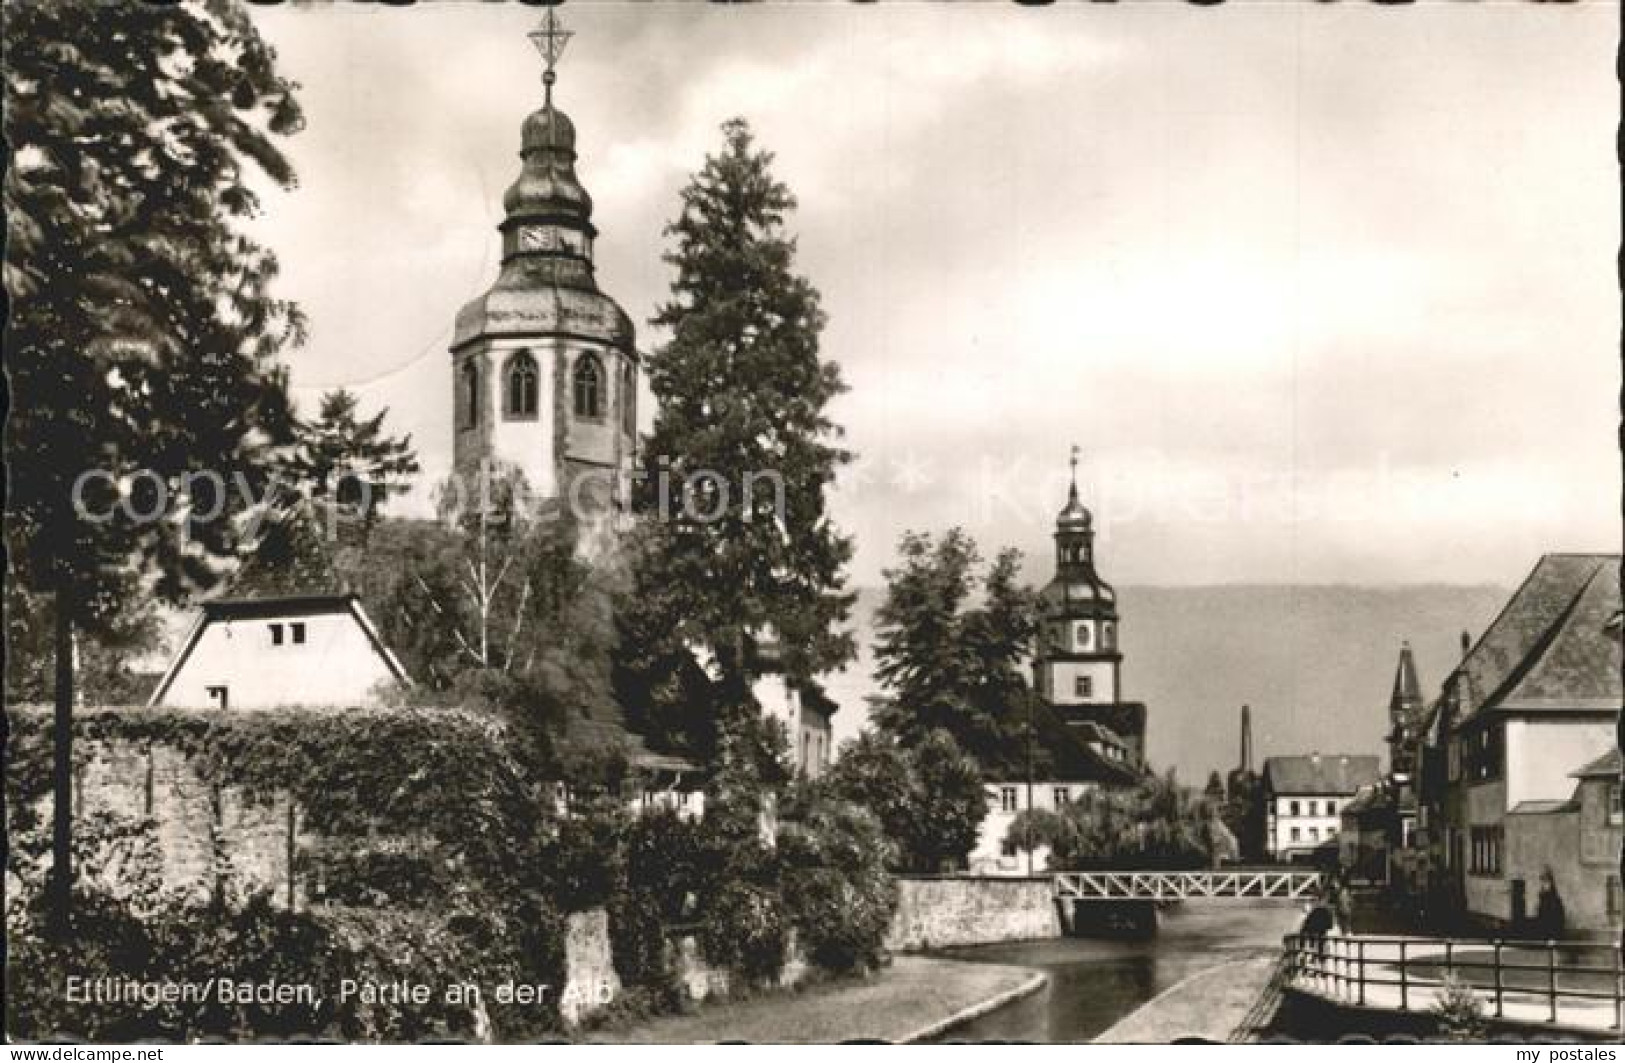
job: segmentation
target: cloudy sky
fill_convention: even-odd
[[[641,325],[640,346],[659,344],[646,325],[669,280],[661,237],[681,187],[733,115],[748,117],[799,200],[800,265],[822,292],[830,319],[823,346],[852,386],[835,411],[863,460],[838,497],[838,517],[859,538],[854,580],[874,584],[901,530],[964,524],[984,543],[1023,546],[1043,580],[1070,446],[1077,443],[1108,577],[1121,584],[1253,582],[1515,583],[1543,550],[1617,548],[1618,302],[1613,262],[1621,227],[1614,161],[1616,9],[1611,5],[1090,5],[1029,9],[1012,5],[711,7],[574,3],[557,99],[579,128],[580,174],[597,203],[599,281]],[[437,475],[450,463],[449,335],[453,313],[495,276],[501,193],[516,174],[520,121],[541,102],[540,64],[525,36],[538,14],[512,4],[259,8],[256,16],[303,90],[309,128],[289,143],[301,187],[270,199],[262,234],[280,250],[287,293],[310,314],[313,340],[290,361],[301,401],[342,384],[389,408]]]

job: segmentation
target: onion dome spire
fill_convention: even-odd
[[[478,338],[499,335],[532,335],[560,332],[605,341],[633,351],[633,328],[625,312],[599,289],[594,275],[593,242],[598,233],[592,221],[593,201],[576,174],[576,130],[570,119],[552,103],[556,66],[572,33],[563,29],[554,7],[548,6],[540,28],[527,35],[543,58],[544,103],[523,121],[521,140],[521,173],[503,195],[502,264],[498,279],[487,293],[466,305],[458,315],[451,349],[456,350]]]
[[[1071,450],[1070,462],[1071,470],[1071,479],[1067,502],[1057,519],[1058,528],[1062,530],[1086,530],[1092,526],[1092,514],[1080,501],[1077,479],[1077,472],[1081,451],[1076,444]]]

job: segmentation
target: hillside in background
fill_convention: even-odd
[[[1436,585],[1393,587],[1227,585],[1222,587],[1120,587],[1124,698],[1147,702],[1149,755],[1159,771],[1173,765],[1183,781],[1202,786],[1210,769],[1229,770],[1238,760],[1240,705],[1252,705],[1256,763],[1273,754],[1308,752],[1385,754],[1386,710],[1401,640],[1411,641],[1426,698],[1431,699],[1458,656],[1460,632],[1481,633],[1511,593],[1505,587]],[[873,588],[862,590],[854,615],[863,657],[829,685],[841,708],[835,719],[837,746],[864,726],[864,697],[872,692],[872,617],[882,593]]]

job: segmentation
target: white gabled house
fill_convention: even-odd
[[[388,691],[411,685],[403,666],[385,644],[357,597],[337,574],[315,524],[306,513],[297,512],[269,527],[254,555],[245,562],[221,597],[205,602],[149,700],[149,707],[260,709],[297,705],[373,706],[383,701]]]
[[[366,706],[378,704],[388,689],[409,685],[405,670],[380,637],[355,594],[330,592],[287,595],[222,598],[205,604],[149,701],[151,707],[264,709],[287,705],[331,705]]]

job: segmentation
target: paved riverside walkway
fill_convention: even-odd
[[[1095,1043],[1107,1044],[1140,1043],[1165,1043],[1186,1037],[1222,1043],[1228,1039],[1266,989],[1280,959],[1274,955],[1261,955],[1229,962],[1192,974],[1150,1000],[1095,1038]]]
[[[1443,948],[1419,941],[1413,944],[1404,987],[1399,986],[1400,970],[1391,945],[1371,944],[1367,950],[1362,988],[1361,965],[1333,957],[1324,962],[1324,971],[1300,971],[1288,984],[1296,990],[1340,1003],[1392,1011],[1428,1012],[1438,999],[1445,971]],[[1581,980],[1590,991],[1607,990],[1611,975],[1578,976],[1563,966],[1556,967],[1558,994],[1555,1019],[1542,972],[1517,971],[1506,974],[1501,993],[1501,1019],[1531,1027],[1545,1026],[1609,1034],[1618,1034],[1616,1003],[1611,999],[1584,998],[1567,993]],[[1474,989],[1488,1018],[1496,1018],[1495,991],[1489,970],[1463,965],[1452,972]],[[1481,962],[1487,950],[1457,950],[1457,962],[1470,958]],[[1508,946],[1506,954],[1531,950]]]
[[[869,978],[839,980],[795,990],[768,993],[742,1001],[700,1005],[694,1014],[658,1018],[623,1028],[594,1031],[585,1038],[592,1043],[666,1044],[741,1041],[756,1043],[836,1043],[855,1040],[912,1041],[943,1034],[954,1025],[1042,987],[1046,976],[1029,969],[899,954],[889,967]]]

